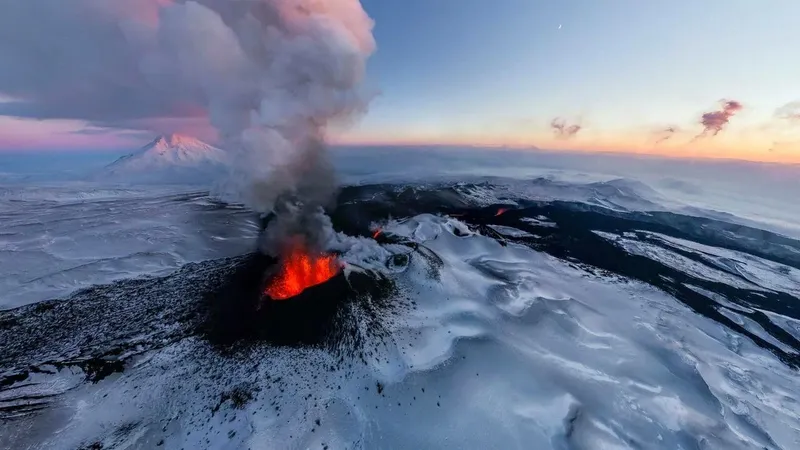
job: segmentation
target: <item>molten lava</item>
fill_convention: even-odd
[[[378,229],[374,231],[373,235],[373,239],[377,239],[382,233],[382,228],[376,228]]]
[[[505,213],[510,209],[508,208],[499,208],[498,212],[495,215],[495,217],[499,216]]]
[[[308,288],[322,283],[337,275],[340,269],[340,264],[335,256],[326,254],[314,255],[301,245],[294,245],[282,257],[280,270],[265,288],[264,293],[274,300],[285,300],[298,295]]]

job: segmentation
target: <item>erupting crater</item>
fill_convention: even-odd
[[[294,243],[283,254],[279,263],[279,269],[266,286],[263,293],[271,299],[277,301],[286,300],[299,295],[308,288],[324,283],[338,274],[341,269],[341,265],[335,256],[330,254],[321,254],[310,252],[303,244]]]
[[[376,273],[346,273],[337,253],[314,251],[302,236],[286,237],[277,259],[265,252],[254,253],[236,262],[218,288],[207,297],[209,308],[207,318],[203,327],[203,334],[222,351],[260,343],[281,346],[319,346],[338,351],[360,345],[359,323],[372,323],[372,330],[381,330],[375,315],[357,315],[357,311],[376,311],[376,308],[389,308],[387,301],[394,289],[392,281]]]

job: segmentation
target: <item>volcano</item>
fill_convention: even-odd
[[[121,157],[104,168],[94,177],[103,180],[144,183],[204,183],[226,170],[228,157],[224,151],[192,137],[176,134],[160,136],[137,151]]]

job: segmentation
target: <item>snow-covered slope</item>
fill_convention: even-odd
[[[167,136],[161,136],[139,150],[118,159],[101,170],[94,178],[99,180],[122,182],[175,183],[201,183],[210,181],[214,176],[225,170],[227,166],[225,152],[191,137],[174,134]]]

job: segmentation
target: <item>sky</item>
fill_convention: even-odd
[[[796,26],[800,3],[795,0],[658,0],[406,0],[402,1],[362,0],[363,7],[375,23],[373,34],[378,47],[367,63],[367,90],[376,93],[367,112],[354,123],[331,132],[333,143],[352,145],[444,145],[534,147],[546,149],[644,153],[672,156],[727,158],[800,163],[800,102],[800,71],[800,27]],[[116,149],[144,144],[161,130],[106,130],[79,120],[0,117],[0,150],[53,149]],[[215,136],[201,125],[177,129],[212,141]],[[15,100],[0,96],[0,103]]]

